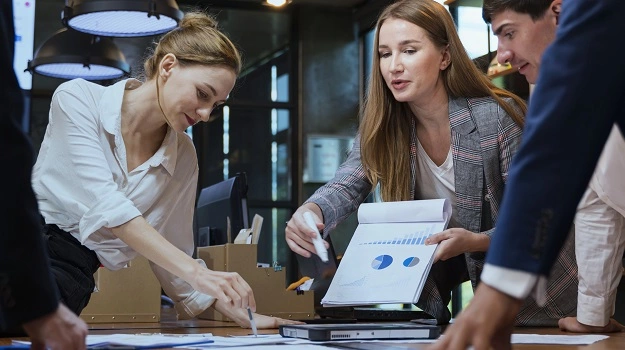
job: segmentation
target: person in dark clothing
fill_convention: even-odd
[[[48,256],[43,244],[38,207],[31,185],[31,175],[33,159],[32,148],[27,138],[17,125],[23,110],[23,98],[13,69],[14,33],[12,1],[1,1],[0,6],[0,86],[0,163],[8,170],[3,173],[2,190],[3,198],[0,202],[0,220],[3,224],[0,230],[0,334],[16,333],[21,332],[20,327],[30,336],[33,349],[86,349],[87,325],[59,301],[59,296],[50,269]]]
[[[581,198],[586,190],[607,140],[615,124],[623,134],[625,130],[625,112],[623,108],[623,96],[625,92],[625,65],[612,65],[608,74],[601,69],[606,58],[596,53],[609,52],[611,57],[620,57],[625,51],[622,44],[622,21],[625,14],[625,2],[618,0],[603,1],[587,0],[564,0],[558,17],[555,41],[547,48],[541,58],[540,71],[530,103],[521,146],[512,163],[496,230],[486,262],[481,283],[468,307],[459,314],[454,323],[431,349],[465,349],[471,345],[477,350],[495,348],[509,350],[514,319],[525,296],[531,294],[545,301],[546,297],[543,281],[548,275],[568,234]],[[511,62],[523,73],[533,70],[527,63]],[[510,26],[509,37],[520,33]],[[517,6],[527,5],[526,1],[514,1]]]

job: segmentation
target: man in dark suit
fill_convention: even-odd
[[[578,264],[579,287],[577,302],[577,315],[560,319],[559,325],[562,330],[584,333],[619,332],[625,328],[613,318],[616,292],[623,273],[622,258],[625,246],[625,184],[622,180],[625,169],[625,141],[616,127],[607,142],[592,180],[579,205],[575,221],[575,253]],[[525,0],[522,5],[516,0],[483,0],[483,19],[492,25],[493,32],[498,38],[497,57],[499,62],[508,62],[526,77],[527,81],[532,84],[536,83],[540,66],[541,58],[546,48],[555,38],[561,8],[562,0]]]
[[[0,5],[0,77],[0,153],[0,163],[4,168],[0,206],[0,332],[15,332],[21,325],[31,339],[33,349],[86,349],[85,340],[87,333],[87,325],[66,307],[59,303],[59,296],[50,271],[47,252],[44,248],[37,203],[31,187],[31,176],[33,157],[31,145],[17,125],[23,110],[23,98],[13,68],[14,36],[12,0],[1,0]]]
[[[544,282],[570,229],[578,203],[587,186],[612,127],[616,122],[622,133],[625,129],[625,65],[611,65],[606,69],[606,52],[611,57],[621,57],[625,50],[622,34],[622,22],[625,17],[625,0],[563,0],[555,40],[542,57],[536,88],[532,96],[521,147],[512,164],[499,218],[480,284],[472,301],[432,349],[464,349],[471,344],[476,349],[509,348],[514,319],[524,298],[533,292],[538,300],[544,300]],[[528,76],[532,61],[528,59],[512,65]],[[505,28],[508,39],[523,34],[512,24]]]

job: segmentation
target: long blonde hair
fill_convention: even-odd
[[[388,88],[380,71],[380,58],[378,52],[380,26],[388,19],[401,19],[414,24],[425,30],[430,40],[439,48],[449,47],[451,63],[441,74],[447,94],[454,98],[492,97],[518,125],[522,127],[527,107],[524,100],[508,91],[496,87],[472,62],[461,43],[449,12],[440,4],[431,0],[402,0],[386,7],[377,21],[373,50],[373,63],[359,130],[360,135],[361,159],[369,181],[375,186],[380,185],[381,198],[385,201],[410,200],[411,178],[410,173],[410,155],[408,151],[410,146],[411,120],[414,116],[410,110],[407,103],[397,102]],[[504,98],[512,99],[516,107],[506,102]]]

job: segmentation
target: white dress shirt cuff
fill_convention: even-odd
[[[578,322],[587,325],[601,327],[605,326],[609,323],[610,317],[614,312],[614,303],[604,297],[585,295],[582,293],[578,293],[577,318]]]
[[[197,291],[193,291],[188,297],[180,302],[175,303],[174,307],[176,311],[178,320],[184,320],[191,319],[195,317],[210,307],[216,299],[213,297],[206,294],[201,293]]]
[[[481,275],[481,281],[494,288],[504,293],[517,299],[524,300],[532,293],[538,305],[542,307],[546,302],[546,290],[547,280],[545,277],[524,271],[505,268],[489,264],[486,264]]]

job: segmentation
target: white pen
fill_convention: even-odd
[[[325,247],[323,238],[322,238],[314,220],[311,211],[306,211],[303,215],[305,221],[310,228],[315,231],[316,237],[312,241],[315,248],[317,254],[323,262],[328,262],[328,253],[326,247]]]
[[[251,307],[247,307],[248,314],[250,322],[250,323],[254,336],[257,337],[258,335],[257,329],[255,321],[253,317],[253,314],[250,308]]]

